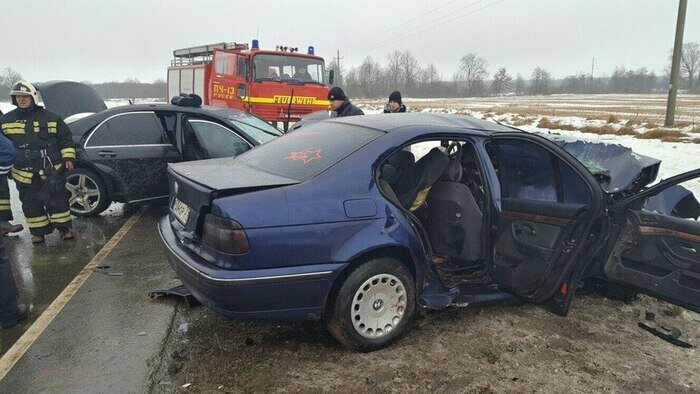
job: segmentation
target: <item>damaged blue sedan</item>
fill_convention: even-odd
[[[418,308],[440,309],[452,305],[488,303],[518,298],[565,317],[579,283],[592,277],[649,294],[700,312],[700,244],[699,203],[684,186],[700,179],[700,168],[652,185],[658,172],[660,161],[632,154],[621,147],[598,152],[599,147],[549,138],[464,116],[427,114],[390,114],[329,119],[308,124],[236,157],[169,165],[170,213],[160,221],[159,228],[169,261],[184,285],[208,308],[232,318],[322,320],[339,343],[360,351],[373,351],[401,337]]]

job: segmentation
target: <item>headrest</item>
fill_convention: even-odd
[[[460,162],[456,160],[451,160],[447,167],[443,173],[440,178],[441,181],[454,182],[458,182],[461,180],[463,171],[462,166]]]
[[[402,150],[396,152],[386,161],[390,164],[399,169],[403,170],[409,167],[415,163],[415,156],[410,151]]]
[[[390,164],[384,164],[381,169],[380,176],[380,178],[388,181],[389,180],[393,179],[393,178],[397,173],[397,168]]]

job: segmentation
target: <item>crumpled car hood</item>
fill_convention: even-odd
[[[583,141],[552,134],[538,133],[540,135],[553,141],[575,157],[595,175],[605,192],[612,194],[629,195],[637,192],[654,181],[658,174],[661,161],[657,159],[635,153],[631,149],[618,144]]]

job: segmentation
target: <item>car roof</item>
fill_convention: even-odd
[[[322,121],[327,122],[339,123],[364,127],[382,131],[387,133],[397,131],[401,129],[419,127],[443,127],[468,129],[482,132],[489,134],[504,132],[522,131],[516,128],[475,118],[470,116],[454,114],[414,113],[398,113],[396,114],[379,114],[333,118]]]
[[[122,113],[149,111],[163,111],[176,112],[190,114],[199,114],[211,116],[222,119],[226,118],[232,115],[247,114],[247,112],[236,109],[207,106],[195,107],[178,106],[164,103],[152,103],[148,104],[138,104],[118,106],[75,120],[69,126],[74,137],[79,138],[90,129],[111,116]]]

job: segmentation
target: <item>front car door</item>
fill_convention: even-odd
[[[700,313],[700,223],[698,219],[700,208],[697,198],[700,188],[700,168],[661,182],[657,185],[618,203],[613,209],[614,217],[609,245],[609,253],[604,261],[603,274],[607,280],[628,285],[649,294],[695,311]]]
[[[501,289],[511,293],[528,302],[543,304],[551,311],[560,315],[566,315],[576,284],[595,251],[600,249],[602,242],[600,233],[605,229],[603,214],[603,192],[592,175],[583,165],[562,149],[541,137],[523,133],[509,133],[490,138],[485,147],[497,178],[493,188],[498,213],[493,216],[494,247],[492,257],[492,276]]]
[[[166,169],[168,163],[180,161],[180,153],[170,140],[165,126],[168,122],[164,121],[163,114],[158,115],[154,112],[145,111],[118,114],[107,119],[97,127],[85,142],[85,150],[89,160],[112,177],[123,193],[126,201],[138,201],[168,196]]]

